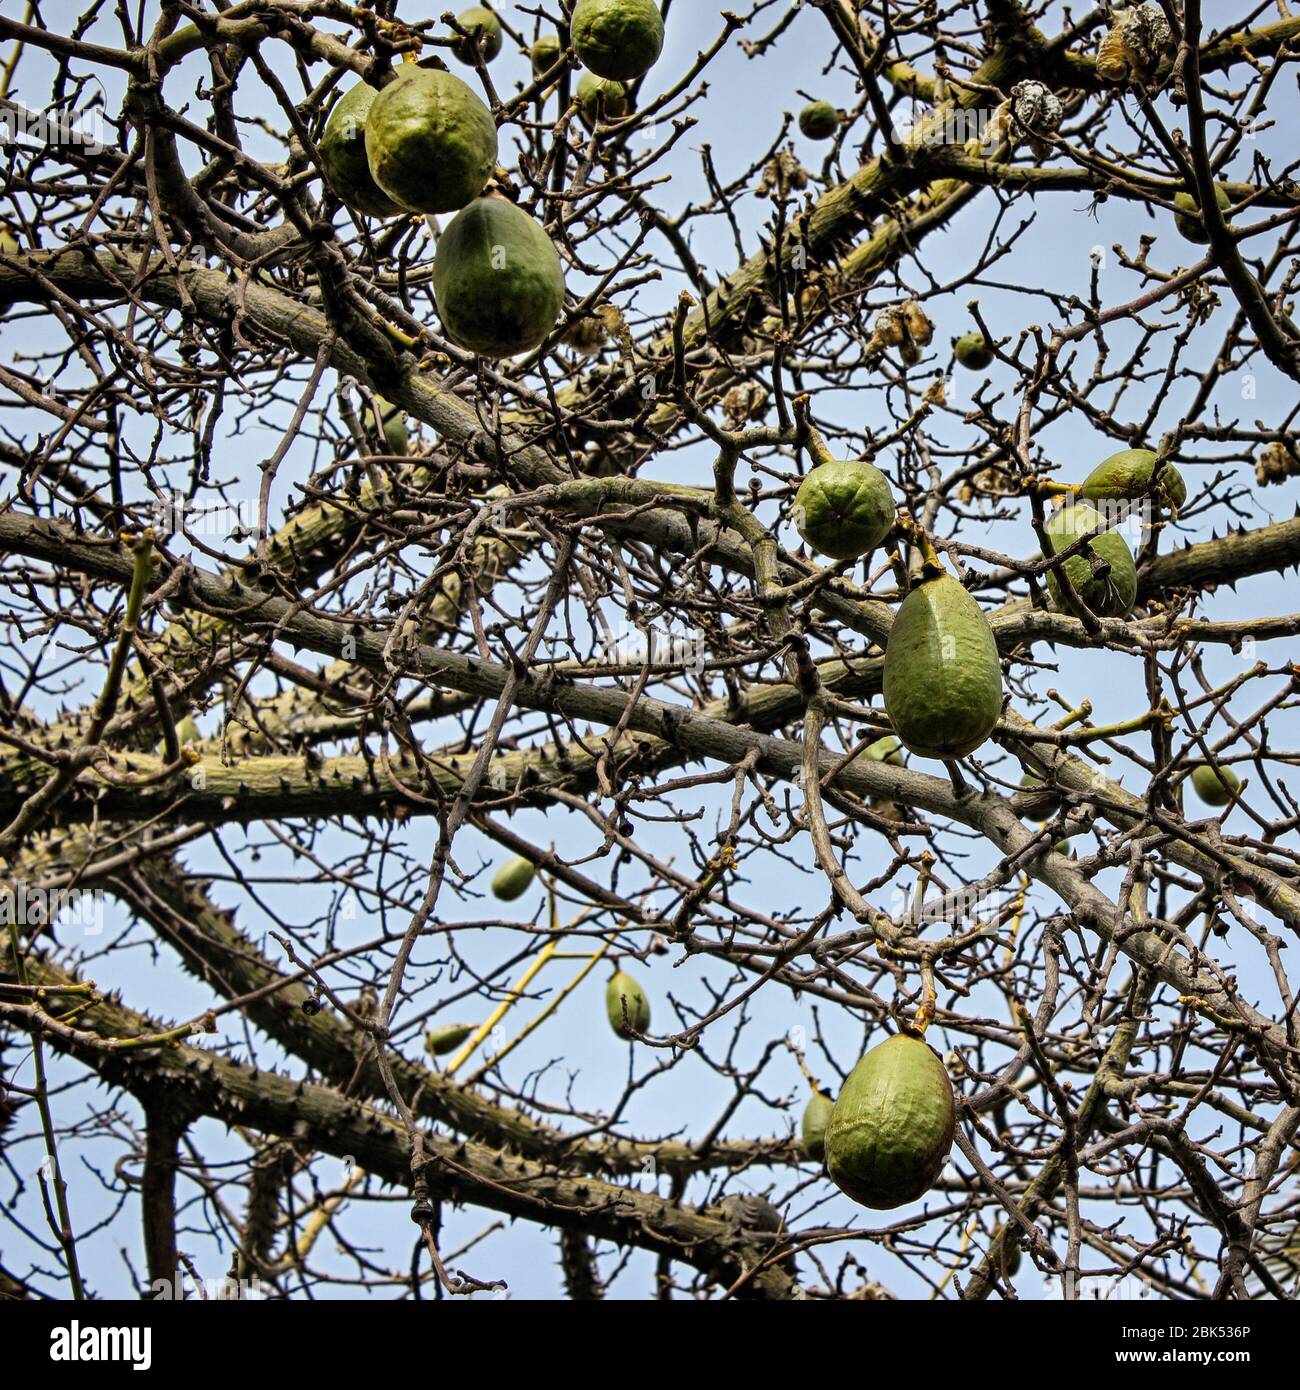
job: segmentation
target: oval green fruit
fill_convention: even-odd
[[[820,141],[832,138],[839,129],[841,121],[840,114],[837,108],[827,101],[815,101],[802,109],[798,118],[799,129],[804,136],[810,139]]]
[[[1191,780],[1199,798],[1209,807],[1222,808],[1231,804],[1234,794],[1240,790],[1241,781],[1231,768],[1225,767],[1216,768],[1207,763],[1201,763],[1193,769]]]
[[[872,464],[861,460],[835,460],[818,465],[805,477],[796,494],[793,515],[798,532],[811,548],[836,560],[856,559],[870,552],[886,537],[894,523],[896,510],[888,478]]]
[[[652,67],[663,49],[664,27],[658,4],[651,0],[578,0],[571,21],[571,41],[580,62],[598,76],[621,81],[630,81],[640,77]]]
[[[502,46],[502,27],[496,15],[483,6],[473,6],[458,15],[458,23],[469,37],[460,39],[453,48],[455,55],[463,63],[474,64],[480,55],[484,63],[489,63],[500,53]]]
[[[955,1133],[956,1109],[951,1082],[937,1054],[922,1040],[898,1033],[868,1052],[851,1072],[835,1102],[825,1134],[826,1163],[830,1177],[852,1200],[872,1209],[887,1210],[915,1201],[930,1189],[946,1163]]]
[[[530,60],[534,77],[539,76],[553,68],[559,60],[564,47],[557,34],[542,34],[534,43],[530,50]]]
[[[648,999],[641,985],[627,973],[619,970],[609,980],[606,991],[606,1007],[610,1026],[619,1037],[630,1040],[638,1034],[643,1034],[648,1030],[650,1019],[650,1007]]]
[[[433,272],[433,286],[437,306],[448,336],[463,348],[489,358],[507,358],[536,348],[546,339],[558,320],[564,299],[564,277],[559,255],[543,228],[515,205],[497,196],[475,200],[451,221],[438,243]]]
[[[1131,613],[1137,596],[1137,573],[1133,554],[1119,531],[1110,530],[1094,537],[1089,544],[1094,553],[1111,566],[1109,575],[1103,578],[1094,573],[1086,554],[1080,552],[1066,559],[1062,565],[1076,593],[1096,615],[1121,619]],[[1105,524],[1101,515],[1090,505],[1078,504],[1061,507],[1048,519],[1045,529],[1050,553],[1055,555]],[[1061,612],[1069,612],[1061,584],[1055,572],[1049,570],[1046,577],[1053,605]]]
[[[865,749],[864,756],[869,760],[899,766],[905,765],[905,754],[897,737],[890,735],[876,740]]]
[[[626,115],[629,108],[626,89],[621,82],[600,78],[589,72],[584,72],[579,80],[577,88],[577,98],[581,115],[585,125],[591,130],[599,121],[611,121]]]
[[[369,110],[365,131],[366,151],[372,178],[389,198],[408,211],[435,215],[463,208],[480,194],[494,171],[498,146],[497,130],[491,112],[468,85],[449,72],[405,64],[401,72],[378,94]]]
[[[404,210],[385,194],[371,175],[366,149],[366,129],[368,117],[379,92],[364,81],[355,84],[334,105],[318,144],[325,181],[333,193],[347,206],[370,216],[385,218],[399,214]]]
[[[825,1158],[825,1134],[833,1107],[832,1099],[820,1092],[815,1092],[806,1105],[801,1121],[801,1146],[806,1158],[820,1162]]]
[[[17,239],[6,225],[0,223],[0,253],[13,256],[20,254],[21,248]]]
[[[958,363],[969,370],[978,371],[986,370],[994,360],[993,352],[983,335],[978,332],[971,332],[957,339],[954,345],[954,354]]]
[[[921,756],[948,759],[964,757],[986,741],[996,724],[1002,707],[1001,667],[994,635],[978,603],[955,578],[944,574],[923,580],[905,599],[895,618],[886,647],[883,677],[884,702],[898,736],[909,750]]]
[[[1199,202],[1195,196],[1186,192],[1176,194],[1173,201],[1179,211],[1175,216],[1175,225],[1182,236],[1189,241],[1201,244],[1208,244],[1209,238],[1201,215]],[[1216,185],[1216,200],[1220,211],[1226,211],[1231,205],[1231,197],[1221,185]]]
[[[380,397],[376,397],[375,403],[383,436],[388,449],[392,454],[405,456],[409,450],[409,430],[404,416],[399,407]]]
[[[1114,453],[1093,469],[1079,489],[1079,496],[1090,501],[1131,501],[1150,495],[1152,473],[1158,461],[1157,454],[1147,449],[1130,449]],[[1156,492],[1175,508],[1181,508],[1186,501],[1187,489],[1179,469],[1167,462],[1159,472]]]
[[[494,896],[499,900],[508,902],[518,899],[530,887],[536,872],[534,862],[522,856],[517,856],[506,863],[498,870],[492,881],[491,889]]]
[[[461,1046],[475,1031],[477,1025],[450,1024],[432,1028],[427,1031],[425,1037],[425,1048],[432,1056],[443,1056]]]

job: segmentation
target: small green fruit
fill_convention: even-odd
[[[375,403],[384,439],[391,454],[405,456],[409,450],[409,429],[400,408],[380,397],[376,397]]]
[[[830,1177],[852,1200],[872,1209],[887,1210],[915,1201],[930,1189],[946,1163],[955,1133],[956,1109],[951,1082],[937,1054],[920,1039],[898,1033],[867,1053],[854,1068],[835,1102],[825,1134],[826,1163]]]
[[[474,64],[480,55],[484,63],[489,63],[500,53],[502,46],[502,27],[496,15],[483,6],[473,6],[457,16],[459,25],[469,37],[458,40],[452,51],[459,60],[468,64]]]
[[[1186,192],[1180,192],[1174,196],[1174,206],[1180,210],[1175,216],[1175,225],[1184,238],[1195,243],[1206,244],[1210,240],[1200,212],[1200,204],[1195,196]],[[1216,200],[1220,211],[1226,211],[1231,205],[1231,197],[1221,185],[1216,185]]]
[[[531,884],[535,875],[535,866],[531,860],[519,856],[510,860],[499,869],[493,879],[491,889],[494,896],[499,900],[508,902],[516,900],[525,893]]]
[[[982,334],[978,332],[971,332],[957,339],[954,345],[954,353],[957,363],[972,371],[984,371],[995,361],[993,351]]]
[[[191,743],[198,742],[201,737],[194,719],[187,714],[175,726],[178,745],[182,748]],[[165,756],[165,740],[160,740],[156,746],[156,751],[159,757]]]
[[[840,114],[836,107],[826,101],[816,101],[803,108],[798,117],[799,129],[804,136],[810,139],[820,141],[827,140],[833,137],[839,129],[841,121]]]
[[[648,999],[641,985],[627,973],[620,970],[609,979],[606,992],[607,1015],[612,1029],[619,1037],[630,1040],[638,1034],[643,1034],[648,1030],[650,1019],[650,1007]]]
[[[365,82],[358,82],[335,103],[318,144],[325,181],[333,193],[347,206],[369,216],[386,218],[402,213],[402,208],[385,194],[371,175],[366,149],[366,129],[368,118],[379,92]]]
[[[801,1148],[808,1159],[820,1162],[825,1158],[825,1134],[833,1107],[833,1101],[818,1090],[808,1101],[801,1120]]]
[[[558,35],[551,33],[540,35],[530,50],[530,59],[534,77],[539,76],[553,68],[559,60],[564,48]]]
[[[463,208],[480,194],[494,171],[498,148],[497,130],[491,112],[468,85],[449,72],[405,64],[401,72],[378,94],[370,108],[365,129],[365,144],[371,175],[384,193],[406,210],[433,215]]]
[[[1082,551],[1065,560],[1063,567],[1076,593],[1095,614],[1102,617],[1123,618],[1131,614],[1137,595],[1137,573],[1133,554],[1120,532],[1110,530],[1094,537],[1088,544],[1095,554],[1110,565],[1110,575],[1104,578],[1095,574],[1086,555]],[[1050,554],[1058,553],[1105,524],[1101,516],[1091,505],[1079,504],[1061,507],[1048,519],[1045,529]],[[1046,578],[1053,605],[1058,611],[1069,612],[1061,584],[1055,572],[1048,571]]]
[[[476,1030],[476,1025],[464,1025],[452,1024],[432,1028],[427,1031],[425,1037],[425,1048],[432,1056],[443,1056],[453,1051],[464,1043]]]
[[[21,250],[20,244],[9,228],[3,224],[0,224],[0,253],[13,256],[20,254]]]
[[[658,4],[651,0],[578,0],[571,20],[571,41],[580,63],[599,76],[625,82],[640,78],[657,61],[664,43],[664,27]]]
[[[1079,489],[1079,496],[1090,501],[1132,501],[1149,495],[1151,491],[1151,476],[1159,457],[1148,449],[1130,449],[1115,453],[1094,468]],[[1172,463],[1166,463],[1159,473],[1156,494],[1177,510],[1185,504],[1187,495],[1186,485],[1178,469]]]
[[[905,753],[897,737],[890,735],[878,739],[866,748],[863,755],[869,760],[903,767],[906,762]]]
[[[1193,769],[1191,779],[1198,797],[1207,805],[1214,808],[1220,808],[1230,805],[1241,786],[1240,778],[1228,767],[1216,768],[1203,762]]]
[[[559,255],[543,228],[515,205],[497,196],[472,201],[446,228],[438,244],[432,278],[437,306],[448,336],[465,349],[489,358],[511,357],[538,347],[553,329],[563,307],[564,277]]]
[[[1001,667],[994,635],[978,603],[955,578],[944,574],[924,580],[907,595],[896,616],[887,641],[883,675],[884,702],[899,738],[909,750],[921,756],[948,759],[964,757],[986,741],[996,724],[1002,707]]]
[[[798,532],[811,548],[838,561],[861,558],[879,545],[894,524],[896,509],[887,477],[873,465],[863,460],[835,460],[818,465],[805,477],[796,494],[793,515]]]
[[[612,121],[626,115],[629,108],[626,88],[621,82],[599,78],[589,72],[584,72],[578,82],[577,95],[581,116],[585,125],[592,130],[601,121]]]

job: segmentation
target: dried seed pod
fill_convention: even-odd
[[[1026,130],[1038,134],[1050,134],[1058,129],[1064,114],[1062,101],[1042,82],[1030,80],[1016,84],[1011,90],[1014,116]]]
[[[770,395],[765,387],[756,383],[743,383],[734,387],[724,395],[722,404],[725,425],[730,429],[740,428],[751,420],[761,420],[766,414]]]
[[[1102,39],[1098,50],[1097,71],[1104,80],[1117,83],[1148,76],[1172,46],[1172,30],[1159,4],[1145,3],[1138,6],[1115,11],[1109,31]]]
[[[920,347],[928,346],[934,338],[934,326],[916,300],[909,300],[902,305],[899,311],[912,341]]]
[[[585,356],[590,356],[599,352],[608,341],[608,331],[604,322],[597,315],[585,315],[571,322],[562,335],[563,342]]]
[[[1284,442],[1276,441],[1261,452],[1256,463],[1256,476],[1258,484],[1262,486],[1281,484],[1289,477],[1300,476],[1300,458]]]
[[[808,173],[790,151],[783,151],[764,166],[764,170],[756,189],[756,194],[761,197],[801,191],[808,186]]]
[[[873,329],[872,341],[877,350],[884,347],[898,346],[904,342],[907,335],[905,322],[898,308],[889,307],[881,310],[876,317]]]

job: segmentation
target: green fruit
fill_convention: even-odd
[[[19,243],[8,227],[0,223],[0,253],[11,256],[20,254],[21,249]]]
[[[975,371],[985,371],[994,361],[993,352],[983,335],[978,332],[971,332],[957,339],[954,345],[954,352],[957,362],[968,369]]]
[[[476,1025],[461,1025],[451,1024],[429,1029],[425,1036],[425,1048],[432,1056],[442,1056],[453,1051],[464,1043],[476,1031]]]
[[[866,748],[864,755],[868,760],[900,766],[905,765],[905,755],[899,740],[893,735],[880,738]]]
[[[661,54],[664,40],[664,26],[658,5],[652,0],[578,0],[571,21],[571,42],[580,62],[598,76],[623,81],[632,81],[647,72]]]
[[[951,1082],[937,1054],[922,1040],[898,1033],[868,1052],[854,1068],[835,1102],[825,1134],[826,1163],[830,1177],[851,1199],[871,1209],[891,1209],[916,1200],[926,1193],[943,1170],[955,1134],[956,1110]]]
[[[1102,617],[1122,618],[1131,613],[1137,595],[1137,573],[1133,555],[1122,535],[1112,529],[1096,536],[1088,543],[1095,554],[1110,565],[1110,574],[1105,579],[1096,575],[1086,555],[1082,551],[1065,560],[1063,567],[1076,593],[1093,612]],[[1048,519],[1045,530],[1050,554],[1058,553],[1105,524],[1096,509],[1086,503],[1061,507]],[[1069,611],[1061,584],[1055,572],[1049,570],[1046,577],[1053,605],[1060,611]]]
[[[1130,449],[1115,453],[1094,468],[1079,489],[1079,496],[1090,501],[1108,500],[1112,501],[1135,500],[1150,495],[1152,473],[1157,461],[1157,455],[1148,449]],[[1182,508],[1187,496],[1186,485],[1178,469],[1172,463],[1165,463],[1158,476],[1157,493],[1175,508]]]
[[[564,48],[559,37],[554,34],[543,34],[536,41],[530,50],[530,60],[534,76],[539,76],[553,68],[558,61]]]
[[[198,742],[201,736],[194,720],[191,716],[187,715],[180,720],[175,726],[178,745],[182,748],[191,743]],[[165,756],[165,740],[160,740],[156,746],[157,756]]]
[[[626,90],[621,82],[599,78],[589,72],[583,72],[577,87],[577,97],[583,121],[590,128],[594,128],[598,121],[611,121],[627,114],[629,107]]]
[[[1206,805],[1216,808],[1230,806],[1234,794],[1240,790],[1241,781],[1231,768],[1221,767],[1217,770],[1209,764],[1201,763],[1193,769],[1191,780],[1198,796]]]
[[[365,144],[371,175],[385,194],[410,212],[443,213],[462,208],[480,194],[494,171],[497,154],[497,130],[491,112],[467,84],[448,72],[407,65],[378,95],[370,108],[365,129]]]
[[[883,689],[885,705],[899,738],[908,749],[921,756],[950,759],[966,756],[990,736],[1002,709],[1002,683],[1000,662],[992,630],[977,602],[954,577],[942,574],[922,581],[904,600],[891,627],[884,660]]]
[[[821,1162],[825,1155],[825,1133],[833,1107],[833,1101],[821,1092],[816,1092],[807,1103],[801,1121],[801,1148],[808,1159]]]
[[[335,103],[318,144],[324,177],[329,188],[345,205],[369,216],[385,218],[400,214],[403,209],[385,194],[371,175],[366,149],[366,129],[369,116],[379,92],[365,82],[358,82]]]
[[[629,975],[620,970],[613,975],[607,984],[606,997],[607,1015],[612,1029],[619,1037],[630,1040],[637,1034],[643,1034],[648,1030],[650,1019],[650,1007],[648,999],[641,985]]]
[[[446,334],[466,350],[491,358],[508,358],[540,346],[554,327],[563,305],[564,275],[557,251],[542,227],[513,204],[497,196],[475,200],[451,221],[438,243],[433,272],[433,289]]]
[[[873,465],[861,460],[836,460],[818,465],[805,477],[796,494],[793,515],[799,533],[810,547],[836,560],[856,559],[870,552],[883,540],[894,524],[896,509],[887,477]]]
[[[525,893],[531,884],[535,875],[535,866],[531,860],[518,856],[504,864],[494,876],[491,887],[493,895],[499,900],[508,902],[516,900]]]
[[[409,432],[404,416],[399,408],[381,397],[376,397],[375,403],[384,439],[390,452],[395,455],[407,455],[409,448]]]
[[[498,17],[483,6],[474,6],[459,14],[458,19],[459,26],[468,33],[468,37],[458,40],[453,49],[456,57],[464,63],[474,64],[480,56],[484,63],[489,63],[500,53],[502,46],[502,29]]]
[[[831,103],[824,101],[816,101],[803,108],[799,115],[798,122],[800,130],[805,137],[820,141],[832,138],[840,128],[840,112]]]
[[[1201,216],[1199,201],[1193,194],[1181,192],[1174,196],[1174,204],[1180,211],[1175,217],[1175,225],[1184,238],[1195,243],[1206,244],[1210,240]],[[1220,211],[1226,211],[1231,205],[1231,197],[1221,185],[1216,185],[1216,200]]]

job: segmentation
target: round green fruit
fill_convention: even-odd
[[[1230,805],[1241,786],[1240,778],[1228,767],[1216,768],[1203,762],[1193,769],[1191,779],[1198,797],[1209,807],[1220,808]]]
[[[951,1082],[937,1054],[922,1040],[899,1033],[868,1052],[851,1072],[835,1102],[825,1134],[826,1163],[830,1177],[851,1199],[871,1209],[887,1210],[915,1201],[932,1187],[947,1160],[955,1133],[956,1109]]]
[[[580,62],[598,76],[625,82],[641,77],[658,59],[664,43],[664,27],[658,4],[651,0],[578,0],[571,21],[571,42]]]
[[[521,855],[510,860],[499,869],[493,879],[491,889],[494,896],[499,900],[508,902],[516,900],[525,893],[531,884],[536,873],[534,863]]]
[[[650,1007],[648,999],[641,985],[628,974],[620,970],[613,975],[607,984],[606,997],[607,1014],[611,1028],[619,1037],[630,1040],[638,1034],[643,1034],[648,1030],[650,1019]]]
[[[887,642],[883,675],[884,702],[898,736],[908,749],[919,756],[952,759],[965,756],[983,744],[995,728],[1002,706],[1002,679],[998,651],[991,628],[977,602],[955,578],[942,574],[922,581],[905,599],[895,618]]]
[[[366,130],[368,118],[379,92],[365,82],[358,82],[335,103],[318,144],[325,181],[333,193],[347,206],[369,216],[385,218],[399,214],[404,210],[385,194],[371,175],[366,149]]]
[[[1158,461],[1156,453],[1147,449],[1129,449],[1115,453],[1094,468],[1079,489],[1079,496],[1090,501],[1131,501],[1150,495],[1152,473]],[[1187,489],[1179,469],[1167,462],[1159,472],[1156,492],[1175,508],[1181,508],[1186,501]]]
[[[825,1156],[825,1134],[833,1107],[833,1101],[821,1092],[815,1092],[805,1107],[801,1122],[801,1146],[805,1156],[811,1160],[821,1162]]]
[[[1093,552],[1110,566],[1109,576],[1103,578],[1094,573],[1086,554],[1080,552],[1065,560],[1062,566],[1074,590],[1092,612],[1102,617],[1123,618],[1131,614],[1137,595],[1137,572],[1133,555],[1122,535],[1112,529],[1096,536],[1088,543]],[[1104,525],[1101,515],[1089,504],[1078,504],[1061,507],[1048,519],[1045,530],[1050,554],[1058,553]],[[1053,605],[1061,612],[1070,611],[1059,579],[1055,571],[1048,571],[1046,578]]]
[[[905,766],[905,754],[897,737],[890,735],[876,740],[865,749],[864,756],[869,760],[899,766]]]
[[[591,130],[601,121],[611,121],[626,115],[629,108],[626,89],[621,82],[599,78],[589,72],[584,72],[579,80],[577,88],[577,98],[581,115],[585,125]]]
[[[840,561],[859,558],[877,547],[894,525],[896,509],[887,477],[873,465],[861,460],[835,460],[818,465],[805,477],[796,494],[793,515],[797,529],[806,543],[817,552]]]
[[[433,272],[433,286],[437,306],[448,336],[463,348],[489,358],[507,358],[536,348],[545,340],[559,318],[564,298],[564,277],[559,255],[543,228],[515,205],[497,196],[475,200],[451,221],[438,243]]]
[[[1208,244],[1209,238],[1201,214],[1198,199],[1190,193],[1180,192],[1174,196],[1174,206],[1180,210],[1175,216],[1175,225],[1182,236],[1189,241],[1201,244]],[[1221,185],[1216,185],[1216,199],[1219,209],[1225,212],[1231,205],[1231,197]]]
[[[464,63],[474,64],[480,56],[484,63],[489,63],[500,53],[502,46],[502,27],[496,15],[483,6],[473,6],[458,15],[458,23],[468,36],[458,40],[453,50],[457,58]]]
[[[984,371],[992,364],[994,357],[992,350],[983,335],[978,332],[971,332],[957,339],[954,345],[955,358],[960,365],[972,371]]]
[[[432,1056],[443,1056],[461,1046],[475,1031],[477,1025],[464,1025],[454,1024],[431,1028],[425,1034],[425,1048]]]
[[[803,108],[798,117],[799,129],[804,136],[810,139],[820,141],[827,140],[833,137],[839,129],[841,121],[840,114],[837,108],[827,101],[816,101]]]
[[[386,195],[406,210],[433,215],[463,208],[480,194],[495,169],[498,144],[496,126],[490,111],[469,86],[449,72],[408,65],[377,96],[370,108],[365,129],[365,147],[372,177]]]
[[[557,34],[542,34],[530,48],[530,60],[534,76],[539,76],[555,66],[564,50],[564,46]]]

